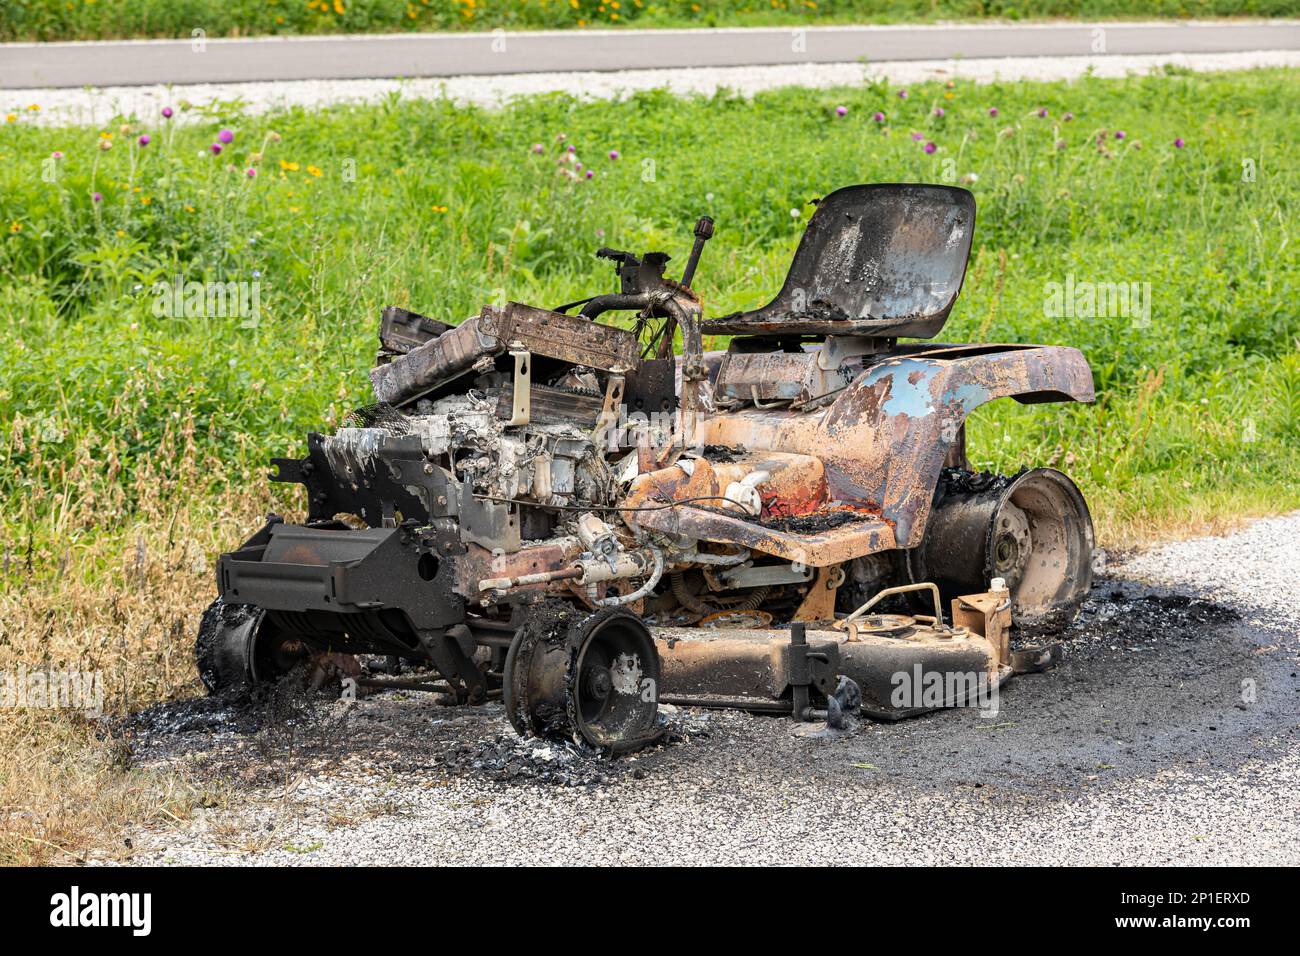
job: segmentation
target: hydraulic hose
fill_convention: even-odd
[[[648,548],[653,558],[654,564],[651,574],[640,588],[626,595],[617,595],[592,601],[597,607],[609,607],[629,604],[649,595],[658,584],[662,576],[664,565],[662,552],[651,544]]]

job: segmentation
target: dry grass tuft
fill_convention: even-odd
[[[93,855],[96,859],[123,859],[132,852],[125,842],[124,829],[134,824],[152,824],[183,820],[203,794],[180,776],[132,769],[124,743],[104,734],[96,723],[61,712],[45,713],[12,711],[0,718],[0,843],[0,863],[7,865],[39,865],[82,861]]]
[[[269,496],[259,489],[247,494],[195,492],[191,499],[167,509],[162,500],[145,500],[131,524],[105,529],[72,528],[65,534],[44,533],[30,551],[11,549],[0,585],[0,675],[16,676],[23,671],[99,673],[103,690],[103,716],[94,719],[72,709],[0,708],[0,864],[32,865],[83,860],[91,853],[124,856],[123,832],[129,825],[180,820],[204,793],[180,775],[132,767],[129,745],[110,731],[111,719],[159,702],[202,693],[191,655],[199,617],[214,595],[214,556],[243,538],[272,505]]]

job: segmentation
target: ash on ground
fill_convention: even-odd
[[[562,786],[589,786],[608,785],[624,778],[644,779],[648,774],[643,762],[668,746],[710,736],[711,719],[708,713],[689,713],[664,705],[657,719],[662,734],[657,742],[635,753],[617,757],[579,741],[520,737],[512,733],[500,733],[488,739],[456,747],[437,763],[451,773],[469,771],[506,784],[532,782]]]
[[[429,696],[386,690],[347,701],[326,690],[312,691],[287,678],[259,694],[193,698],[157,705],[123,719],[112,728],[126,740],[135,763],[171,762],[184,758],[200,777],[252,786],[281,779],[290,764],[302,771],[323,771],[345,762],[388,773],[433,773],[444,776],[468,775],[500,783],[595,787],[644,777],[686,743],[710,737],[716,715],[706,711],[688,711],[662,704],[658,718],[659,740],[635,753],[617,757],[583,742],[516,736],[498,702],[471,707],[442,706]]]
[[[1211,601],[1160,590],[1135,582],[1118,579],[1102,579],[1095,584],[1089,597],[1082,606],[1078,618],[1057,638],[1067,649],[1074,653],[1111,652],[1140,653],[1151,650],[1158,645],[1201,641],[1208,631],[1240,621],[1241,614],[1230,607]]]

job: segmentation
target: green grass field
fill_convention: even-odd
[[[694,217],[707,211],[720,223],[697,280],[712,314],[763,302],[778,286],[814,197],[846,183],[895,180],[967,182],[979,201],[977,235],[966,285],[945,337],[1075,344],[1091,359],[1101,400],[1097,407],[989,408],[979,415],[972,442],[977,459],[1001,468],[1034,461],[1066,465],[1113,529],[1300,501],[1294,478],[1300,429],[1300,367],[1294,223],[1298,88],[1293,74],[1179,75],[1047,85],[925,85],[902,92],[885,86],[681,100],[653,91],[616,103],[581,103],[560,95],[521,101],[500,112],[415,101],[250,118],[216,107],[190,127],[152,115],[104,130],[37,128],[23,111],[0,127],[0,294],[6,362],[0,370],[0,488],[6,540],[55,556],[66,537],[119,530],[143,495],[194,507],[259,477],[269,454],[301,447],[302,433],[365,401],[378,308],[392,302],[456,320],[499,295],[551,305],[612,286],[608,268],[591,255],[598,245],[685,253]],[[259,318],[156,318],[154,283],[173,279],[259,282]],[[1047,282],[1149,282],[1150,317],[1055,318],[1046,306]],[[183,428],[207,467],[198,489],[179,482],[171,446]],[[219,156],[207,149],[222,128],[234,134]]]
[[[274,34],[350,33],[445,30],[542,29],[636,27],[783,26],[985,19],[1206,17],[1295,15],[1295,0],[707,0],[419,0],[8,0],[0,6],[0,40],[77,40],[128,37],[188,37],[198,28],[209,37]]]
[[[765,302],[779,286],[815,196],[856,181],[966,182],[980,203],[974,251],[964,290],[943,339],[1074,344],[1089,356],[1100,398],[1096,406],[985,406],[970,429],[972,459],[989,468],[1052,463],[1076,477],[1092,505],[1103,545],[1180,534],[1300,505],[1300,272],[1293,232],[1300,189],[1292,156],[1300,143],[1300,84],[1292,71],[1035,84],[885,86],[684,99],[646,92],[612,104],[545,95],[494,112],[426,100],[251,117],[232,106],[193,107],[186,126],[160,116],[122,117],[104,129],[39,127],[30,109],[0,117],[0,544],[0,670],[35,663],[103,672],[111,712],[197,690],[190,649],[198,613],[211,597],[213,557],[254,530],[267,510],[302,511],[291,491],[273,496],[264,477],[271,454],[302,454],[305,433],[366,402],[380,306],[395,303],[454,321],[503,296],[550,306],[613,288],[611,269],[592,255],[598,246],[669,251],[681,267],[695,217],[707,211],[719,224],[696,279],[710,315]],[[18,715],[0,719],[0,809],[19,822],[0,833],[0,861],[41,862],[103,842],[124,820],[175,819],[192,799],[179,783],[142,776],[76,719]],[[172,319],[155,314],[156,282],[259,282],[259,313]],[[1148,283],[1150,309],[1088,318],[1053,315],[1050,283]]]

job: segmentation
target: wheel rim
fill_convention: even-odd
[[[629,613],[620,613],[594,621],[579,640],[574,679],[571,683],[571,713],[583,737],[595,745],[619,748],[625,743],[641,740],[651,731],[657,716],[658,662],[653,641],[640,619]]]
[[[1013,619],[1022,629],[1039,629],[1051,626],[1062,626],[1072,620],[1092,584],[1093,527],[1087,506],[1074,483],[1063,474],[1051,469],[1039,469],[1025,473],[1012,484],[992,528],[989,563],[996,570],[998,566],[998,546],[1004,535],[1017,533],[1003,526],[1004,516],[1012,530],[1023,520],[1017,543],[1019,552],[1009,574],[1002,574],[1011,590]]]
[[[1013,621],[1018,630],[1043,632],[1062,628],[1073,619],[1092,585],[1093,528],[1086,504],[1076,485],[1064,474],[1053,469],[1033,469],[1013,477],[978,475],[979,484],[946,491],[930,514],[922,547],[903,552],[903,572],[910,582],[933,581],[940,587],[945,603],[957,596],[985,591],[993,578],[1003,578],[1011,592]]]
[[[537,626],[521,628],[507,656],[504,678],[506,715],[518,732],[558,738],[579,739],[598,747],[621,751],[640,747],[656,737],[659,663],[653,640],[639,618],[624,609],[607,609],[582,618],[571,611]]]

